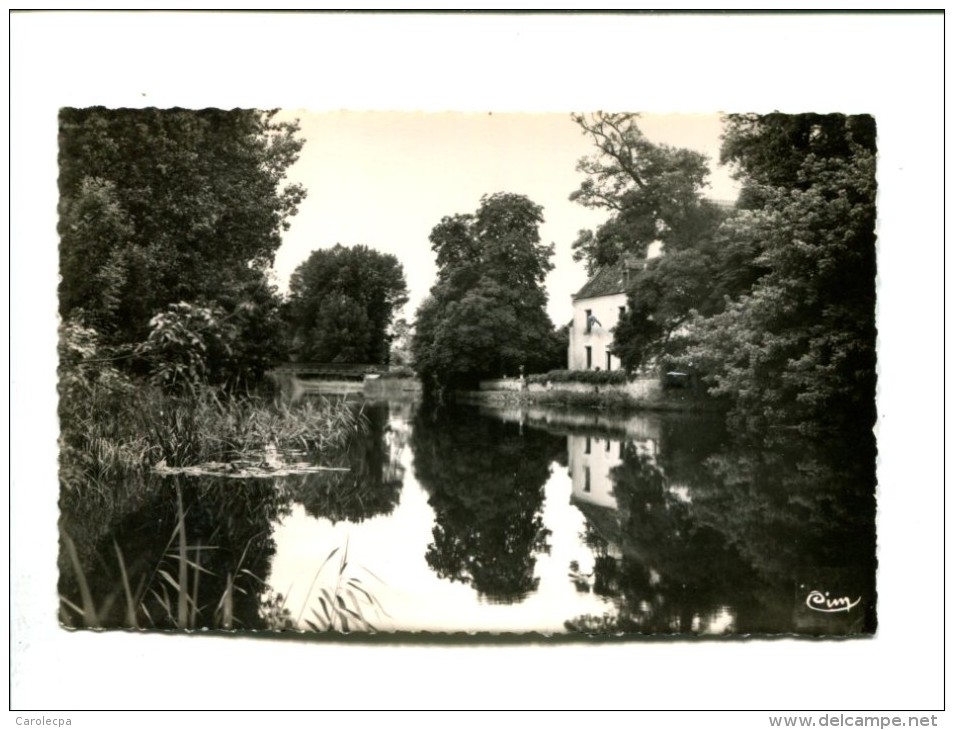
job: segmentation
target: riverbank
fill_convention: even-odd
[[[412,377],[367,377],[362,380],[303,379],[289,374],[280,374],[272,376],[277,389],[288,402],[298,402],[304,395],[349,396],[359,395],[371,400],[390,399],[412,399],[420,397],[422,390],[421,381]]]
[[[66,490],[84,495],[122,477],[151,470],[158,464],[170,467],[192,466],[208,462],[229,462],[265,458],[268,449],[301,448],[318,451],[343,444],[360,425],[360,418],[343,401],[336,399],[307,400],[292,405],[269,396],[243,395],[238,397],[210,387],[196,387],[190,394],[168,394],[154,386],[123,377],[107,381],[87,383],[72,377],[61,382],[60,419],[60,480]]]
[[[526,385],[517,379],[484,381],[478,391],[460,391],[453,394],[456,400],[473,404],[510,407],[517,406],[540,405],[569,408],[585,408],[614,411],[656,411],[720,413],[728,409],[726,404],[703,393],[698,393],[688,388],[665,388],[655,379],[638,379],[621,385],[598,385],[582,383],[553,383],[548,385],[532,384]]]
[[[501,407],[538,405],[557,408],[590,409],[609,411],[651,411],[697,413],[721,413],[728,409],[726,404],[703,393],[698,393],[689,388],[664,388],[656,378],[640,378],[621,384],[597,384],[570,382],[544,384],[523,382],[516,378],[481,381],[479,390],[452,391],[447,397],[458,402]],[[382,378],[367,378],[363,381],[311,381],[292,378],[282,389],[295,400],[305,394],[355,394],[371,400],[419,399],[422,395],[422,383],[414,378]]]

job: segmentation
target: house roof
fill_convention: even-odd
[[[573,300],[604,296],[622,293],[626,291],[628,284],[628,276],[631,272],[645,267],[646,261],[630,255],[626,255],[619,261],[612,265],[603,267],[573,296]]]

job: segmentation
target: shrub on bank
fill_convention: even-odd
[[[547,373],[529,375],[527,380],[530,384],[565,383],[577,383],[599,385],[623,385],[629,381],[629,374],[622,370],[611,371],[595,370],[552,370]]]
[[[95,330],[76,321],[63,324],[59,346],[60,481],[67,489],[104,483],[115,477],[147,469],[164,459],[169,466],[185,466],[211,461],[229,461],[264,452],[265,447],[319,450],[344,443],[362,421],[345,402],[306,398],[300,405],[289,405],[263,394],[237,394],[190,377],[181,381],[188,388],[168,388],[161,380],[150,382],[130,376],[115,366],[123,356],[104,346]]]
[[[554,405],[574,407],[597,408],[603,410],[623,410],[640,406],[639,402],[628,394],[623,392],[612,391],[601,393],[586,393],[562,391],[553,391],[548,393],[543,393],[533,401],[545,405]]]

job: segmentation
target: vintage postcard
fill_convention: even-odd
[[[574,708],[660,710],[650,724],[679,727],[680,711],[932,707],[943,693],[943,518],[942,337],[943,200],[943,14],[172,12],[12,12],[10,20],[10,513],[11,703],[25,724],[52,724],[76,709]],[[912,681],[898,682],[885,667],[905,667]]]
[[[530,114],[314,113],[304,110],[62,108],[60,115],[60,620],[65,627],[106,629],[613,637],[866,636],[877,629],[875,498],[875,119],[867,115],[819,114],[642,115],[631,113]]]

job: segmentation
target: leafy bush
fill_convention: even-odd
[[[190,392],[203,383],[214,382],[215,370],[221,368],[232,353],[231,341],[235,339],[233,328],[225,321],[225,312],[219,307],[204,307],[185,302],[181,302],[170,306],[150,320],[150,333],[147,340],[139,347],[139,353],[153,361],[151,383],[173,392]]]
[[[230,311],[217,304],[205,305],[187,302],[172,304],[151,319],[149,337],[136,348],[137,355],[148,362],[151,382],[172,393],[189,393],[204,385],[222,386],[233,391],[243,391],[260,386],[269,367],[282,357],[281,328],[277,307],[267,291],[247,291]]]
[[[599,385],[623,385],[630,381],[628,373],[622,370],[611,371],[595,370],[552,370],[547,373],[530,375],[527,379],[530,384],[563,383],[577,383]]]

